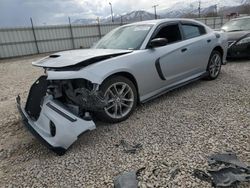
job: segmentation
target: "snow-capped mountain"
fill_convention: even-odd
[[[93,19],[89,18],[91,19],[77,19],[72,22],[72,24],[96,24],[97,23],[97,19]]]
[[[147,20],[155,19],[155,15],[146,11],[142,10],[136,10],[138,11],[134,11],[120,15],[114,15],[113,18],[115,23],[119,23],[123,22],[126,23],[138,21]],[[72,24],[90,24],[97,23],[97,20],[95,19],[77,19],[72,22]],[[107,16],[107,17],[100,18],[100,22],[103,23],[110,23],[111,21],[111,16]]]
[[[162,8],[162,9],[158,11],[160,15],[162,15],[165,17],[180,17],[187,14],[198,14],[199,0],[190,0],[188,1],[184,0],[180,0],[172,5],[172,6],[166,8]],[[217,8],[218,11],[219,10],[224,7],[234,7],[239,6],[245,4],[250,4],[250,0],[201,0],[200,9],[201,7],[201,13],[204,14],[208,13],[209,12],[215,12]]]
[[[158,6],[163,8],[158,8],[157,11],[158,17],[162,18],[173,17],[182,17],[186,15],[191,14],[197,15],[198,14],[199,0],[180,0],[172,5],[164,8],[164,5]],[[232,10],[238,11],[240,6],[248,4],[250,5],[250,0],[201,0],[201,6],[200,4],[201,10],[200,10],[202,15],[203,15],[223,10],[223,12],[227,14],[228,13],[234,11]],[[143,10],[136,10],[138,11],[134,11],[120,15],[116,14],[115,16],[114,14],[114,22],[119,23],[123,22],[126,23],[144,20],[148,20],[156,18],[154,14]],[[97,23],[97,19],[78,19],[73,22],[73,24],[90,24]],[[104,17],[100,18],[100,22],[103,23],[110,23],[111,21],[111,16],[106,16],[108,17]]]
[[[146,20],[150,20],[155,18],[155,15],[146,11],[142,10],[137,10],[139,11],[133,11],[129,13],[121,15],[118,15],[114,17],[114,22],[122,22],[120,21],[128,23],[130,22]],[[110,16],[109,19],[110,21]]]

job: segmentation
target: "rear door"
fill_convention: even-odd
[[[185,55],[187,61],[188,61],[190,72],[190,74],[196,74],[205,71],[209,58],[211,51],[212,37],[210,37],[206,30],[204,26],[190,22],[182,22],[181,25],[181,29],[183,37],[183,48],[187,49]]]

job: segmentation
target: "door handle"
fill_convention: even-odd
[[[187,48],[184,48],[180,51],[183,52],[187,51]]]
[[[210,43],[211,41],[211,39],[209,39],[208,38],[207,43]]]

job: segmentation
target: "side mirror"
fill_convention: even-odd
[[[154,38],[156,39],[152,39],[149,44],[149,47],[153,48],[158,47],[165,46],[168,42],[169,41],[165,38]]]

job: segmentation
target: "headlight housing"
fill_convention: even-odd
[[[246,36],[248,37],[243,38],[237,42],[237,45],[243,44],[250,43],[250,36]]]

